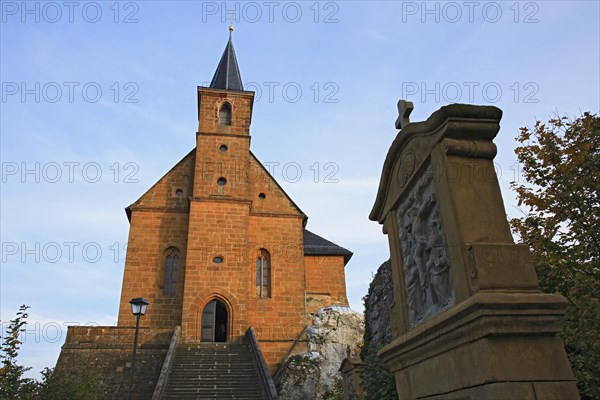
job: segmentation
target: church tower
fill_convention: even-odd
[[[301,286],[284,288],[279,284],[291,279],[297,282],[303,280],[302,251],[302,226],[305,216],[293,203],[286,201],[281,205],[282,192],[268,187],[269,179],[259,162],[250,153],[250,128],[254,93],[244,91],[229,28],[230,37],[209,88],[198,87],[198,126],[193,195],[190,199],[190,209],[187,258],[188,265],[184,292],[182,329],[184,337],[199,337],[203,340],[222,340],[223,331],[232,339],[241,336],[250,325],[260,326],[267,331],[276,326],[300,326],[303,321],[303,291]],[[291,258],[282,251],[282,244],[293,246]],[[278,317],[285,310],[286,317]]]
[[[239,341],[249,327],[254,327],[266,360],[271,368],[281,363],[292,344],[310,321],[310,314],[320,307],[336,304],[347,304],[344,269],[352,253],[305,229],[307,217],[250,151],[250,129],[255,92],[244,90],[232,39],[233,26],[229,28],[229,39],[209,87],[197,87],[198,115],[196,147],[140,198],[126,209],[130,222],[129,245],[123,280],[118,326],[132,326],[134,321],[129,304],[131,297],[149,298],[150,306],[143,322],[150,328],[171,329],[181,325],[183,342],[214,342]]]

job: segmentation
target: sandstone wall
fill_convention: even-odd
[[[97,377],[100,383],[100,400],[121,400],[126,398],[128,388],[134,337],[134,328],[113,327],[72,327],[68,328],[66,341],[62,348],[56,367],[57,375],[66,374],[72,376],[76,376],[81,368],[85,368],[91,375]],[[134,400],[147,400],[151,398],[172,336],[173,330],[161,329],[140,328],[138,340],[137,358],[133,388]]]

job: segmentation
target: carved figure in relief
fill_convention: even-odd
[[[432,316],[440,310],[453,302],[454,296],[451,270],[446,248],[439,210],[437,204],[434,188],[431,169],[428,169],[400,204],[397,211],[397,217],[400,228],[400,239],[403,256],[403,265],[407,294],[407,303],[410,323],[414,325]]]
[[[409,320],[417,320],[423,309],[425,304],[425,293],[422,286],[420,284],[418,271],[415,264],[411,262],[411,265],[408,265],[406,278],[407,296],[409,299]]]
[[[452,282],[450,282],[450,265],[446,254],[442,237],[443,232],[441,226],[441,221],[437,208],[432,215],[430,231],[435,234],[429,235],[428,247],[430,255],[427,264],[427,269],[431,278],[433,293],[435,296],[434,301],[444,306],[448,305],[452,297]]]
[[[425,289],[422,283],[422,275],[418,269],[418,265],[413,255],[414,253],[415,241],[409,239],[409,237],[414,238],[417,236],[413,234],[413,216],[417,214],[415,209],[406,212],[409,217],[405,219],[403,227],[401,230],[401,241],[407,245],[404,251],[404,267],[406,280],[407,294],[409,305],[410,320],[417,319],[425,305]]]

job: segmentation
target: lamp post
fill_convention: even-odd
[[[136,361],[137,342],[138,338],[139,324],[140,317],[145,314],[149,303],[145,298],[133,298],[130,302],[132,309],[132,313],[136,318],[136,322],[134,340],[130,374],[129,380],[128,391],[128,400],[131,400],[133,380]]]

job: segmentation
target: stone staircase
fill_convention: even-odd
[[[259,382],[259,376],[255,366],[252,353],[245,344],[231,343],[186,343],[178,346],[169,378],[164,399],[168,400],[223,399],[231,399],[260,400],[264,399]]]

